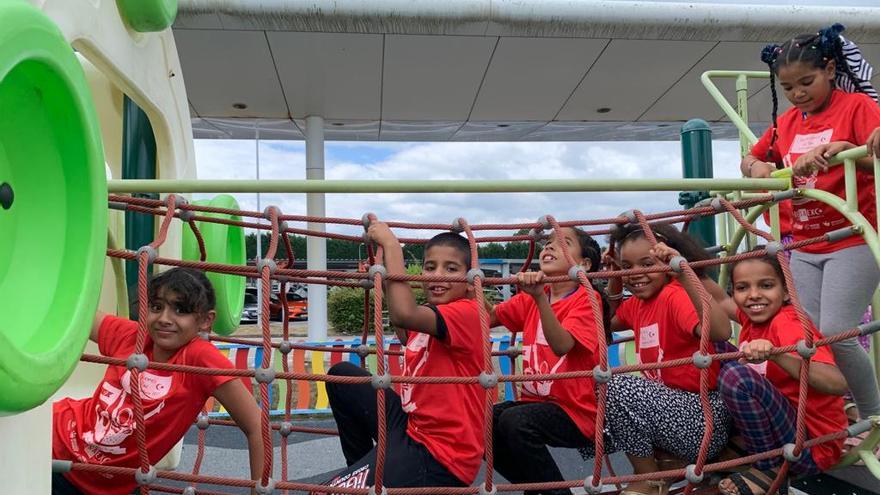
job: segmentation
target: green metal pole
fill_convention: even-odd
[[[701,119],[692,119],[684,124],[681,129],[682,169],[684,178],[713,178],[712,157],[711,130],[709,124]],[[716,241],[714,218],[701,218],[690,223],[688,230],[691,234],[700,239],[707,246],[714,246]],[[679,203],[689,209],[701,200],[708,197],[708,191],[680,193]]]
[[[156,144],[152,127],[146,114],[136,103],[125,96],[123,109],[122,156],[121,170],[123,179],[156,179]],[[135,250],[153,241],[155,227],[154,216],[126,211],[125,216],[125,245],[128,250]],[[126,261],[126,281],[130,294],[136,294],[137,276],[137,262]],[[159,197],[157,193],[139,193],[132,196],[155,199]],[[131,317],[136,318],[137,312],[133,311]]]

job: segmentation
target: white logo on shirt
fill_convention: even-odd
[[[429,353],[427,349],[430,339],[429,334],[419,333],[408,339],[406,347],[408,353],[421,353],[419,360],[414,369],[410,371],[405,364],[403,372],[404,376],[417,376],[419,371],[424,367],[427,361]],[[400,394],[402,407],[405,412],[410,413],[417,409],[417,404],[412,401],[413,383],[401,383]]]

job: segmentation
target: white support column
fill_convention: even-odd
[[[320,116],[306,116],[306,180],[319,180],[324,179],[324,119]],[[316,284],[308,284],[308,340],[327,340],[327,286]],[[319,270],[323,271],[327,269],[326,254],[326,239],[310,236],[307,240],[307,270]],[[321,193],[307,193],[307,216],[325,216],[325,195]],[[325,224],[308,223],[308,230],[325,231]]]

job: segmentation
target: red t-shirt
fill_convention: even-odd
[[[820,113],[806,117],[794,106],[778,118],[777,137],[770,154],[771,160],[780,161],[787,167],[792,167],[799,157],[819,145],[837,141],[846,141],[856,145],[864,145],[874,128],[880,127],[880,107],[867,95],[834,90],[828,108]],[[782,224],[784,233],[790,230],[796,241],[820,236],[828,232],[850,225],[843,215],[824,203],[804,198],[791,199],[790,226]],[[844,166],[834,166],[826,173],[819,172],[809,177],[793,177],[793,186],[797,188],[824,190],[845,199]],[[876,226],[875,190],[872,174],[857,169],[857,181],[859,210],[871,224]],[[806,246],[800,249],[809,253],[827,253],[865,243],[861,236],[853,236],[832,244],[822,242]],[[772,135],[771,127],[752,148],[751,154],[761,159],[765,158]]]
[[[433,457],[464,483],[469,484],[476,478],[484,451],[484,406],[487,392],[478,384],[402,384],[400,391],[402,407],[408,414],[407,434],[414,440],[425,446]],[[436,306],[446,326],[447,334],[443,341],[423,333],[408,331],[405,354],[403,376],[478,376],[483,370],[483,335],[480,327],[479,308],[474,299],[460,299],[449,303]]]
[[[740,337],[740,346],[749,341],[759,339],[767,340],[777,347],[795,344],[804,337],[803,329],[793,306],[788,305],[783,307],[770,322],[760,325],[754,325],[743,312],[737,309],[737,317],[742,326]],[[848,425],[842,397],[824,394],[809,386],[807,398],[805,421],[809,438],[815,438],[844,429]],[[767,361],[761,363],[748,365],[767,378],[789,401],[795,409],[798,404],[799,380],[794,378],[773,362]],[[834,465],[840,457],[844,439],[819,444],[811,448],[812,457],[820,469],[824,471]],[[820,346],[811,361],[836,365],[829,346]],[[811,329],[816,340],[822,338],[821,333],[811,325]]]
[[[559,322],[575,340],[575,346],[564,356],[557,356],[548,343],[544,334],[538,308],[532,297],[524,293],[519,293],[508,301],[494,306],[497,320],[511,331],[523,333],[523,373],[527,375],[592,370],[597,363],[597,331],[595,321],[586,289],[580,285],[573,293],[553,303],[551,307]],[[592,438],[595,431],[596,401],[593,378],[522,382],[521,400],[538,402],[545,401],[558,404],[576,424],[585,437]],[[600,296],[593,290],[594,297],[598,300]]]
[[[130,373],[125,367],[110,365],[92,397],[78,400],[66,398],[53,403],[53,458],[95,464],[124,467],[140,467],[135,435],[134,403],[131,396]],[[208,376],[148,369],[139,375],[145,422],[146,447],[151,465],[157,463],[184,435],[216,388],[235,378],[227,376]],[[137,322],[108,315],[101,322],[98,335],[99,351],[105,356],[124,359],[134,352],[137,329]],[[128,495],[134,490],[136,483],[133,476],[90,473],[72,471],[64,475],[84,493],[92,493]],[[231,369],[233,364],[209,342],[196,338],[180,349],[168,360],[169,364]],[[153,355],[151,338],[147,336],[144,352],[150,360]]]
[[[636,356],[639,363],[653,363],[691,357],[700,347],[700,341],[693,331],[701,321],[685,289],[676,279],[665,286],[654,298],[647,300],[631,297],[623,302],[616,311],[616,317],[620,323],[633,329],[635,336]],[[667,387],[699,393],[700,374],[693,365],[685,365],[671,368],[641,371],[646,378],[664,383]],[[709,385],[710,389],[716,389],[719,364],[716,360],[709,369],[710,373]]]

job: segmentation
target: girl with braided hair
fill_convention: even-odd
[[[742,161],[741,168],[745,176],[766,178],[775,168],[792,167],[794,175],[793,186],[803,189],[820,189],[845,198],[844,167],[829,168],[828,159],[839,152],[867,143],[873,154],[879,146],[880,109],[876,102],[877,95],[870,83],[871,68],[861,57],[856,46],[841,36],[844,26],[836,24],[815,34],[800,35],[780,45],[768,45],[762,52],[762,59],[770,68],[773,99],[773,123]],[[793,251],[791,262],[795,285],[805,310],[824,335],[832,336],[857,326],[880,280],[880,270],[861,236],[854,236],[835,242],[818,242]],[[880,394],[869,356],[854,338],[831,345],[835,358],[847,382],[862,418],[880,414]],[[806,198],[795,198],[791,202],[787,223],[783,223],[783,231],[789,230],[796,241],[817,237],[850,224],[838,211],[823,203]],[[857,161],[857,180],[859,211],[872,225],[876,225],[875,197],[872,159],[867,157]],[[777,118],[776,80],[793,106]]]

